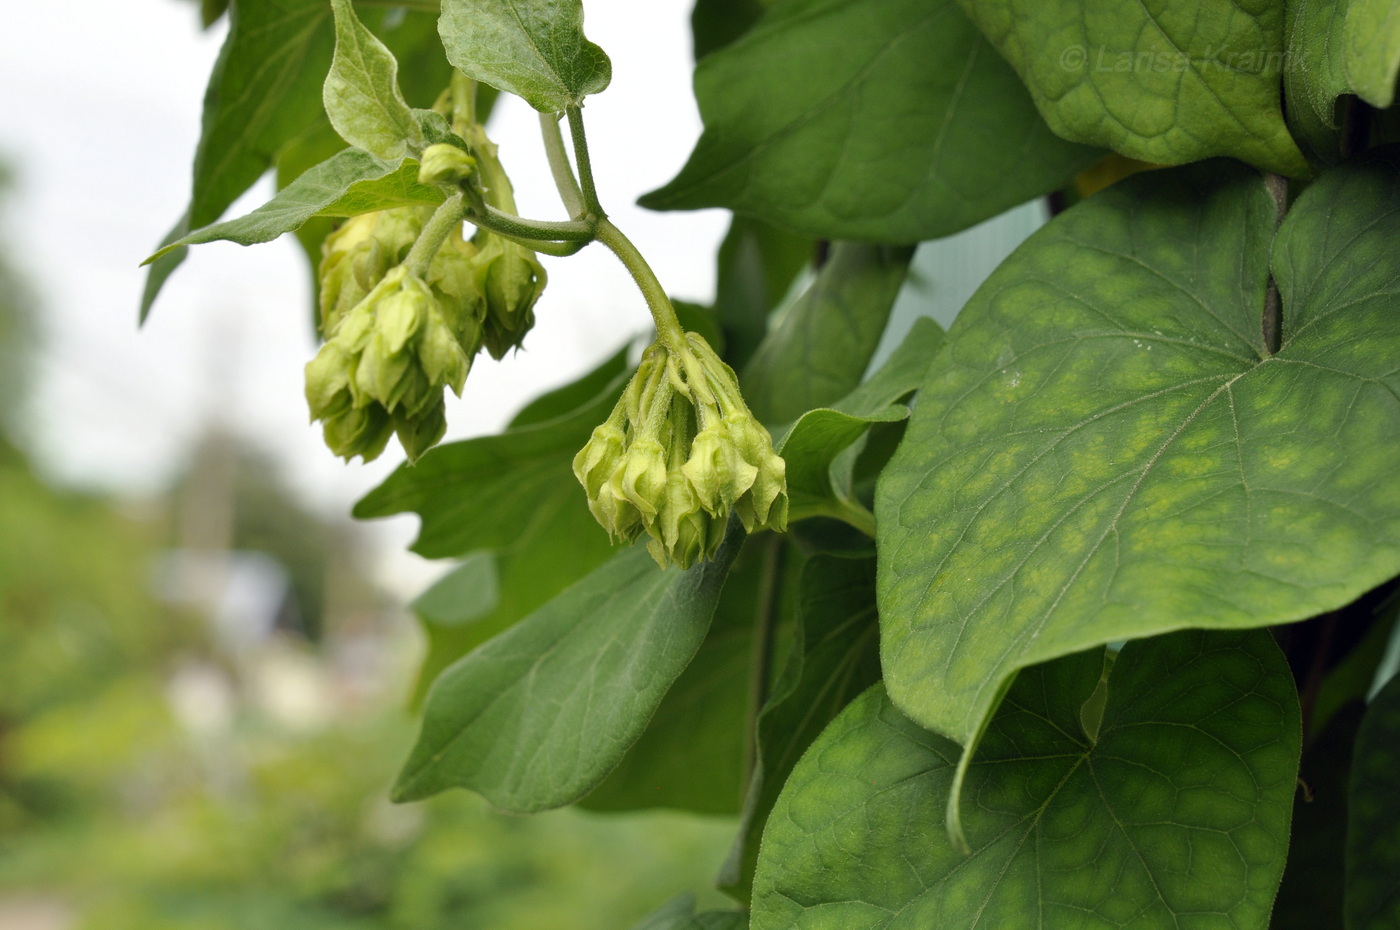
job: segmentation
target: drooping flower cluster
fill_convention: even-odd
[[[671,561],[683,568],[714,557],[733,511],[746,529],[786,529],[788,502],[784,460],[774,452],[770,435],[744,404],[734,373],[699,334],[686,333],[682,350],[673,353],[659,341],[645,352],[638,369],[607,421],[596,428],[573,462],[574,473],[586,491],[591,512],[615,540],[631,542],[646,533],[650,553],[663,568]]]
[[[325,240],[320,271],[321,329],[327,341],[306,368],[306,395],[313,419],[322,421],[326,445],[347,460],[359,454],[367,462],[380,454],[395,432],[411,461],[440,440],[446,427],[443,388],[459,395],[476,353],[484,347],[497,359],[519,345],[534,322],[533,307],[545,285],[546,274],[531,250],[483,230],[467,242],[458,223],[438,247],[424,275],[405,262],[435,210],[434,206],[396,208],[353,217]],[[494,145],[474,157],[449,145],[434,145],[423,154],[423,180],[451,185],[470,179],[479,161],[495,159]],[[497,162],[492,175],[505,179]]]

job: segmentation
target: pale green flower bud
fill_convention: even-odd
[[[352,400],[349,388],[353,364],[351,358],[333,341],[322,345],[316,356],[307,365],[305,371],[305,393],[313,420],[322,420],[340,413],[352,406]]]
[[[393,423],[395,431],[410,462],[414,462],[425,452],[440,441],[446,430],[445,409],[440,389],[426,409],[411,417],[402,411],[394,414]]]
[[[735,507],[749,532],[756,526],[771,528],[780,532],[786,529],[788,499],[785,475],[785,461],[773,451],[770,433],[747,410],[727,414],[725,420],[740,457],[758,471],[752,486]]]
[[[667,473],[666,462],[666,449],[654,439],[639,439],[633,443],[627,453],[621,469],[620,485],[621,495],[640,511],[649,522],[657,513],[665,498]]]
[[[510,349],[519,347],[535,321],[533,309],[547,282],[546,272],[531,250],[512,242],[488,234],[477,256],[477,282],[485,300],[486,313],[483,322],[482,334],[483,344],[495,359],[501,359]]]
[[[376,404],[358,408],[349,408],[323,421],[323,433],[326,444],[333,452],[347,460],[359,455],[366,462],[373,460],[382,452],[393,431],[389,416],[383,408]]]
[[[418,347],[418,358],[423,373],[429,382],[436,385],[446,385],[459,397],[471,366],[471,360],[440,314],[434,311],[429,313],[428,320]]]
[[[724,519],[718,520],[704,509],[698,496],[687,477],[676,470],[667,475],[664,501],[656,521],[660,533],[653,532],[647,547],[654,558],[663,568],[672,561],[684,570],[694,563],[712,558],[723,536]]]
[[[723,421],[700,430],[693,441],[689,458],[681,468],[709,512],[727,510],[752,486],[759,470],[741,457]]]
[[[590,500],[596,499],[606,483],[623,463],[626,440],[624,432],[610,419],[594,429],[588,442],[573,459],[573,472],[584,488]]]
[[[471,176],[476,170],[476,161],[470,154],[454,145],[446,143],[437,143],[429,146],[423,150],[418,177],[419,183],[429,185],[437,184],[454,185]]]

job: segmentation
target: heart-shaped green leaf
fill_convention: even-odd
[[[611,64],[605,51],[584,37],[582,0],[442,0],[439,28],[449,61],[467,76],[518,95],[542,112],[563,112],[568,106],[579,106],[585,96],[603,91],[611,80]]]
[[[1395,324],[1400,275],[1387,257],[1400,237],[1400,188],[1393,153],[1331,171],[1301,195],[1274,239],[1275,208],[1259,177],[1241,166],[1217,163],[1132,177],[1064,214],[1033,236],[994,273],[963,310],[919,398],[906,438],[881,478],[877,495],[883,664],[892,700],[915,721],[968,745],[1017,669],[1103,643],[1194,625],[1236,629],[1294,621],[1337,607],[1400,571],[1400,483],[1394,465],[1400,441],[1400,329]],[[1271,249],[1283,307],[1283,349],[1267,358],[1260,335]]]
[[[323,102],[330,121],[340,136],[349,144],[386,160],[392,160],[420,152],[424,143],[423,132],[403,96],[397,80],[398,64],[392,52],[359,21],[350,0],[332,0],[335,25],[336,44],[331,67],[323,86]]]
[[[754,892],[752,930],[960,930],[1033,927],[1051,930],[1178,927],[1265,930],[1284,864],[1301,739],[1298,702],[1288,666],[1267,632],[1221,633],[1190,631],[1128,644],[1107,675],[1101,720],[1082,725],[1086,703],[1102,680],[1104,650],[1075,655],[1023,672],[993,722],[967,778],[969,856],[952,847],[943,830],[943,816],[960,748],[899,715],[879,686],[860,697],[818,739],[789,778],[764,834]]]
[[[952,233],[1061,186],[1096,156],[1093,150],[1058,139],[1037,115],[1026,90],[952,0],[798,0],[777,5],[743,37],[700,61],[694,82],[705,130],[687,164],[673,181],[640,201],[655,210],[722,206],[816,236],[905,244]]]
[[[659,570],[643,546],[628,548],[514,626],[463,658],[439,677],[428,694],[421,734],[396,784],[393,797],[400,801],[418,800],[453,787],[471,788],[502,810],[531,813],[575,802],[605,778],[643,731],[668,689],[689,663],[705,637],[736,545],[731,537],[715,560],[687,570]]]
[[[1284,61],[1284,2],[1265,0],[1245,5],[1207,0],[1179,0],[1166,6],[1137,3],[1086,3],[1081,0],[959,0],[965,10],[1020,74],[1049,125],[1063,138],[1112,148],[1128,156],[1153,163],[1176,165],[1225,154],[1272,171],[1294,176],[1309,170],[1285,126],[1280,106],[1280,82]]]
[[[1375,697],[1363,718],[1354,751],[1348,809],[1345,901],[1347,930],[1387,930],[1400,924],[1400,677],[1395,677]]]

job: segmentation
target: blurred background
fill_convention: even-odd
[[[348,509],[402,460],[396,447],[371,465],[346,465],[326,451],[302,401],[302,367],[314,352],[307,262],[290,239],[248,250],[223,243],[199,247],[170,282],[145,327],[135,325],[145,257],[185,206],[204,86],[227,27],[200,28],[199,3],[188,0],[76,0],[58,9],[41,4],[9,5],[0,39],[0,930],[262,930],[266,928],[624,928],[680,890],[719,903],[709,884],[731,839],[732,822],[664,812],[611,817],[565,811],[529,818],[502,817],[461,791],[413,806],[390,806],[386,789],[417,727],[406,700],[422,645],[404,604],[450,568],[408,554],[416,519],[353,524]],[[690,91],[689,2],[588,2],[588,34],[613,56],[613,86],[588,102],[589,131],[601,199],[676,296],[707,303],[713,296],[715,250],[729,219],[722,211],[651,215],[631,204],[678,170],[701,128]],[[617,262],[599,248],[568,260],[544,259],[551,279],[525,352],[474,368],[462,399],[449,404],[449,440],[496,431],[534,395],[575,378],[647,328],[647,311]],[[1044,220],[1038,203],[921,250],[884,342],[890,349],[919,314],[949,323],[965,299],[1002,257]],[[490,123],[526,215],[559,215],[532,110],[506,98]],[[272,195],[267,180],[232,208],[240,215]]]

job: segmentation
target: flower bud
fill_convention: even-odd
[[[689,458],[681,468],[708,509],[713,511],[730,508],[753,484],[758,472],[755,467],[741,457],[725,424],[721,421],[701,430],[693,441]]]
[[[484,345],[494,358],[501,359],[510,349],[519,347],[535,321],[533,309],[547,282],[546,272],[530,249],[497,236],[488,235],[477,259],[477,282],[485,300],[486,312],[483,322],[482,336]]]
[[[349,408],[352,403],[349,387],[352,374],[352,360],[337,343],[329,342],[322,345],[316,356],[307,365],[305,371],[306,380],[305,393],[313,420],[324,419],[340,413]]]
[[[746,410],[741,413],[727,413],[725,420],[741,458],[757,470],[752,486],[739,502],[744,506],[736,507],[749,532],[754,526],[771,528],[780,532],[785,530],[788,500],[785,476],[785,461],[773,451],[770,433]]]
[[[573,472],[586,491],[590,499],[596,498],[606,483],[623,462],[626,439],[625,435],[612,418],[594,429],[588,442],[573,459]]]
[[[454,145],[445,143],[437,143],[424,148],[420,162],[418,180],[419,184],[432,185],[437,184],[454,185],[471,176],[476,170],[476,161],[470,154]]]
[[[660,341],[648,348],[607,422],[595,429],[589,441],[573,460],[574,474],[587,492],[591,512],[613,537],[628,540],[647,532],[649,552],[663,567],[673,562],[684,568],[715,556],[731,513],[736,513],[746,529],[786,529],[788,506],[784,460],[774,452],[770,435],[743,403],[733,371],[696,334],[686,334],[686,345],[675,353]]]
[[[628,451],[621,470],[620,487],[623,497],[630,502],[647,518],[653,518],[657,513],[665,498],[667,473],[666,464],[666,451],[660,443],[652,439],[641,439],[634,442]]]
[[[379,404],[356,408],[352,407],[323,420],[323,433],[327,445],[333,452],[347,460],[359,455],[366,462],[373,460],[382,452],[393,430],[388,413]]]
[[[723,537],[724,520],[717,519],[704,509],[699,498],[689,480],[680,471],[672,471],[667,477],[664,501],[657,517],[660,535],[654,534],[647,546],[653,557],[664,569],[671,561],[684,570],[694,563],[712,558]]]

